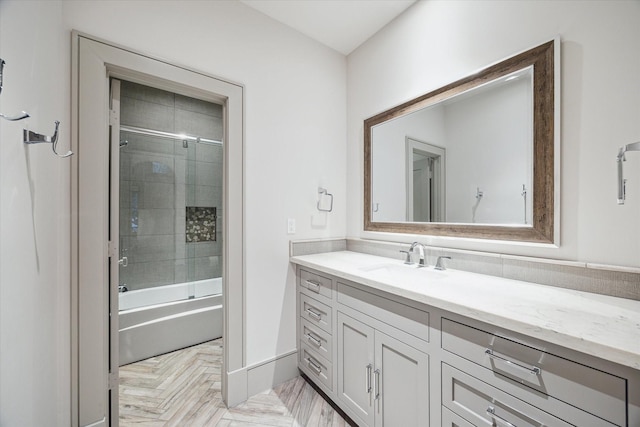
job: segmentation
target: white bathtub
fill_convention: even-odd
[[[218,338],[222,336],[222,278],[211,279],[125,292],[119,294],[119,342],[120,366],[140,360]],[[189,299],[190,294],[194,297]]]

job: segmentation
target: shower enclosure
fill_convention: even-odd
[[[120,366],[222,336],[222,221],[223,113],[221,105],[130,82],[120,81],[120,195],[119,340]]]

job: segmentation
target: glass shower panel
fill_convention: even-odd
[[[222,106],[128,82],[123,82],[120,141],[120,239],[121,257],[127,256],[128,264],[120,266],[120,290],[120,310],[195,298],[221,293],[222,253],[222,164],[223,160],[222,131]]]

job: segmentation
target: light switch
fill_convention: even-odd
[[[295,219],[289,218],[287,221],[287,233],[290,234],[295,234],[296,232],[296,223]]]

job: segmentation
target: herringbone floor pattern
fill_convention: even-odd
[[[203,427],[207,426],[236,427],[280,426],[285,427],[347,427],[348,425],[318,393],[300,377],[289,381],[273,389],[253,397],[246,402],[228,410],[221,399],[222,340],[220,339],[120,367],[120,427],[165,427],[176,426]]]

